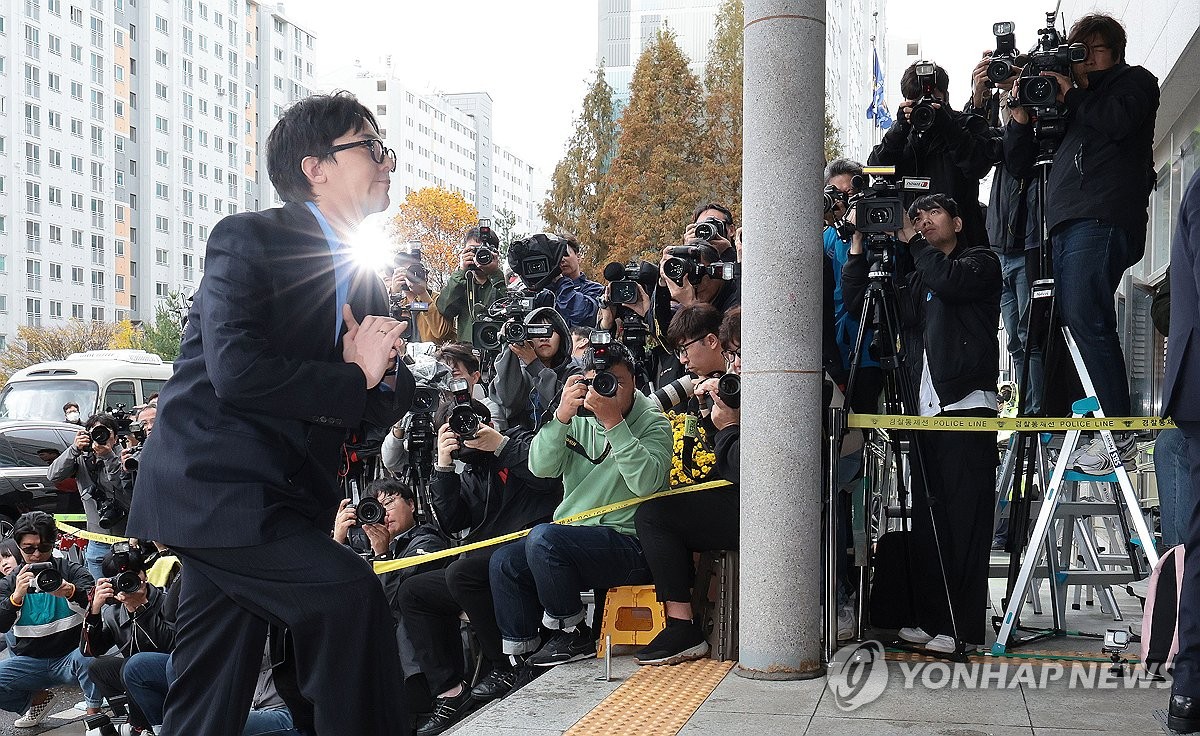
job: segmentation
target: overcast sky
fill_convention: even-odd
[[[596,0],[441,0],[394,0],[390,3],[368,0],[284,0],[285,14],[317,35],[319,68],[337,68],[360,57],[367,66],[390,54],[402,80],[416,91],[464,92],[486,90],[494,101],[495,140],[523,157],[548,176],[564,150],[595,65],[597,34]],[[995,47],[990,25],[1001,20],[1015,21],[1019,50],[1032,47],[1051,0],[1009,0],[1003,4],[964,0],[890,0],[887,11],[888,33],[891,44],[921,41],[923,55],[943,65],[951,75],[951,104],[960,108],[968,93],[969,73],[983,50]],[[888,104],[895,111],[899,71],[887,72]],[[860,62],[869,74],[871,59]]]

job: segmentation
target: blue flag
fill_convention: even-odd
[[[873,70],[873,84],[872,99],[866,111],[866,118],[875,120],[875,124],[881,129],[886,130],[891,127],[893,122],[887,109],[884,97],[884,84],[883,75],[878,58],[877,50],[873,50],[874,63]]]

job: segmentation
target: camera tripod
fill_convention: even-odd
[[[906,357],[898,306],[896,259],[897,241],[889,234],[866,235],[869,261],[868,279],[845,392],[847,398],[852,397],[863,355],[864,339],[868,329],[875,329],[870,348],[883,373],[883,413],[893,415],[913,414],[919,405],[914,389],[903,370]],[[914,470],[919,474],[938,562],[938,571],[956,645],[955,652],[943,655],[925,649],[898,645],[912,651],[957,661],[966,660],[950,589],[937,521],[934,512],[937,500],[929,495],[927,468],[920,443],[911,430],[891,430],[886,439],[896,463],[896,489],[900,505],[902,524],[907,526],[910,520],[908,502],[910,475]],[[837,503],[841,485],[838,464],[847,424],[848,401],[841,407],[830,410],[829,460],[825,536],[825,655],[829,659],[837,646]],[[904,554],[910,581],[915,567],[911,544],[907,532],[903,539]],[[911,584],[907,588],[909,612],[917,612],[918,604]],[[864,596],[859,595],[860,612],[865,609]]]

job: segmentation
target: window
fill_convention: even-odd
[[[83,232],[80,230],[72,230],[72,246],[78,248],[82,249],[83,245]],[[82,275],[80,278],[80,283],[82,283]]]
[[[169,34],[169,30],[168,21],[161,16],[155,16],[155,26],[157,31],[165,34]]]
[[[48,72],[47,77],[47,86],[51,91],[61,93],[61,75],[52,72]]]
[[[60,226],[51,224],[49,227],[49,238],[51,243],[57,245],[62,245],[62,230]]]
[[[48,0],[48,9],[50,13],[57,16],[61,16],[61,0]]]
[[[102,56],[93,52],[91,55],[91,78],[93,83],[103,85],[104,81],[103,68],[104,70],[104,61]]]
[[[72,319],[76,319],[81,320],[84,318],[84,304],[72,304]],[[82,280],[79,282],[82,283]]]
[[[72,173],[83,174],[83,158],[79,156],[73,155],[71,157],[71,169]]]
[[[167,52],[160,49],[155,49],[155,60],[157,64],[164,67],[168,66],[168,57]]]
[[[36,260],[27,259],[27,291],[38,292],[41,290],[41,262]]]
[[[155,182],[155,196],[160,199],[165,200],[169,200],[169,188],[167,184],[160,182]]]
[[[165,299],[169,297],[169,285],[164,282],[156,282],[155,285],[156,297],[160,299]]]
[[[93,270],[91,273],[92,299],[95,301],[104,301],[104,272]]]
[[[51,281],[61,282],[63,277],[62,272],[62,264],[56,263],[49,263],[49,277]]]
[[[155,154],[155,161],[157,165],[165,167],[169,165],[169,159],[168,152],[162,149],[156,149]]]
[[[70,95],[73,99],[81,101],[83,98],[83,87],[82,83],[73,80],[70,85]]]
[[[60,187],[50,186],[48,189],[48,200],[51,205],[62,206],[62,191]]]
[[[99,307],[93,306],[91,309],[91,320],[94,322],[103,322],[105,319],[105,311],[104,307]],[[122,394],[117,398],[126,398],[127,401],[115,401],[117,403],[127,403],[129,401],[134,401],[132,391],[128,395]],[[107,396],[112,396],[114,388],[118,387],[119,384],[110,385]],[[101,296],[98,300],[103,299],[103,285],[101,284],[100,290]],[[114,403],[105,405],[116,405]]]
[[[56,111],[48,111],[48,121],[50,129],[58,130],[62,130],[61,117],[61,113]],[[58,75],[49,75],[52,77],[56,77]]]
[[[162,133],[169,133],[169,127],[167,119],[162,116],[156,116],[155,121],[156,131]]]
[[[82,26],[83,14],[82,8],[72,6],[70,9],[70,19],[73,24]]]
[[[125,276],[120,274],[115,275],[114,287],[115,291],[121,293],[125,292]]]
[[[82,63],[83,53],[82,46],[77,44],[71,44],[70,54],[72,62]]]
[[[103,24],[103,20],[97,17],[90,17],[91,44],[96,47],[100,48],[104,48],[105,40]]]
[[[168,100],[168,92],[167,87],[164,83],[160,82],[155,82],[155,93],[157,98],[164,100]]]
[[[70,131],[72,135],[82,138],[83,134],[83,120],[72,118],[70,124]]]
[[[34,65],[26,63],[24,66],[25,89],[25,94],[29,97],[36,98],[40,98],[40,69]]]
[[[49,316],[53,319],[62,319],[62,302],[55,300],[49,300]]]
[[[156,265],[160,266],[164,266],[168,265],[168,250],[159,248],[155,250]]]
[[[157,231],[163,233],[169,233],[169,218],[160,215],[156,215],[155,220],[155,226]]]
[[[72,284],[77,285],[82,285],[84,282],[84,270],[82,267],[72,266],[71,273]]]
[[[40,183],[31,181],[26,181],[26,213],[31,214],[41,214]]]
[[[27,324],[30,326],[40,327],[42,323],[41,320],[41,299],[27,298]]]
[[[106,256],[105,249],[104,236],[93,234],[91,237],[91,260],[94,265],[105,265]]]
[[[195,278],[193,258],[193,255],[184,253],[181,258],[182,268],[182,278],[187,281],[191,281]]]

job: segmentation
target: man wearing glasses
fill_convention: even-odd
[[[306,98],[284,112],[267,141],[268,172],[284,207],[229,216],[215,226],[208,241],[206,275],[194,299],[175,372],[159,397],[163,410],[143,450],[128,527],[129,534],[170,545],[184,562],[173,664],[177,675],[166,702],[165,733],[217,736],[240,734],[250,707],[269,625],[289,635],[275,672],[298,730],[335,735],[398,733],[407,725],[393,622],[382,587],[369,564],[329,536],[341,496],[337,479],[347,433],[365,424],[388,428],[408,410],[414,380],[402,361],[406,323],[390,318],[384,285],[376,273],[356,266],[348,247],[362,218],[385,209],[396,155],[382,144],[372,113],[345,92]]]
[[[1106,416],[1128,416],[1131,408],[1125,364],[1118,336],[1114,294],[1126,269],[1140,261],[1145,251],[1148,200],[1155,181],[1152,152],[1156,113],[1159,105],[1159,85],[1154,75],[1141,66],[1132,66],[1125,62],[1126,32],[1117,20],[1101,13],[1081,17],[1072,27],[1067,41],[1087,46],[1086,60],[1073,65],[1071,78],[1052,72],[1042,72],[1058,82],[1058,100],[1069,124],[1055,155],[1047,186],[1046,216],[1052,247],[1057,313],[1076,341]],[[1028,109],[1012,106],[1012,118],[1004,130],[1005,163],[1014,175],[1031,176],[1037,145]],[[1073,453],[1070,461],[1074,470],[1103,476],[1113,470],[1113,462],[1099,439]],[[1113,433],[1126,464],[1135,454],[1133,433]],[[1054,394],[1048,386],[1043,395]]]
[[[83,691],[89,714],[99,712],[102,697],[88,676],[88,660],[78,648],[89,595],[94,585],[93,578],[82,565],[52,556],[57,533],[53,517],[43,512],[29,512],[15,522],[13,537],[20,551],[22,563],[0,581],[0,632],[12,631],[15,637],[11,656],[0,663],[0,709],[25,714],[12,724],[19,728],[34,727],[46,719],[54,693],[47,688],[58,685],[79,685]],[[51,572],[58,572],[60,584],[42,591],[35,579],[45,580]],[[53,570],[29,569],[38,563],[52,566]]]

